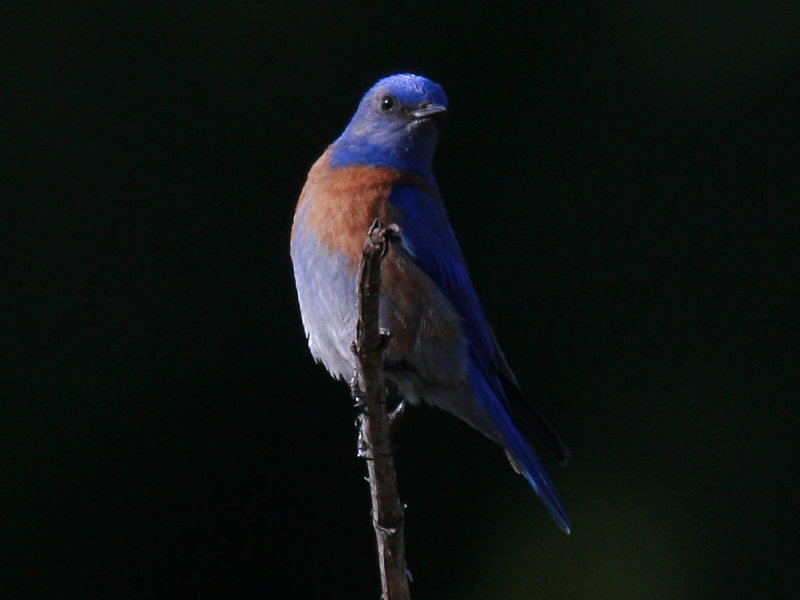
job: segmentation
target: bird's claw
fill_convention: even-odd
[[[357,442],[357,457],[362,458],[367,458],[369,454],[368,450],[369,450],[367,442],[364,435],[363,422],[363,415],[359,414],[356,419],[356,426],[358,431]]]
[[[351,396],[354,402],[354,407],[361,409],[365,406],[364,405],[366,394],[361,388],[359,384],[357,376],[354,374],[349,383],[350,388]]]
[[[389,423],[393,433],[395,429],[404,419],[406,413],[406,409],[408,405],[407,399],[403,398],[388,415],[389,419]]]
[[[392,339],[393,335],[390,330],[382,328],[379,331],[379,341],[377,351],[382,352],[386,350],[391,339]]]

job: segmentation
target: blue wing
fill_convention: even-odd
[[[438,286],[463,318],[465,333],[469,344],[471,361],[468,372],[473,390],[506,442],[506,447],[560,528],[569,533],[569,520],[552,483],[526,438],[527,433],[535,442],[551,449],[561,462],[566,462],[568,451],[548,423],[523,397],[488,324],[473,286],[460,248],[434,184],[426,190],[416,186],[402,185],[394,189],[390,200],[401,216],[399,224],[402,228],[403,244],[419,266]]]

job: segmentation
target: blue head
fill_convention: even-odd
[[[439,85],[423,77],[410,74],[398,74],[379,80],[363,97],[355,114],[345,130],[332,146],[331,166],[338,167],[359,164],[392,168],[423,174],[430,174],[433,156],[439,133],[438,121],[446,111],[448,104],[445,93]]]

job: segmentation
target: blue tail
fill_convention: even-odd
[[[485,374],[474,363],[470,369],[470,377],[474,389],[479,397],[484,408],[490,415],[506,443],[506,448],[512,456],[560,529],[566,533],[570,534],[570,521],[553,484],[531,446],[513,422],[507,410],[498,396],[504,392],[499,380],[494,386],[488,382]]]

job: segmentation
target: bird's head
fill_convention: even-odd
[[[331,163],[335,167],[357,164],[395,168],[400,170],[425,174],[429,173],[439,133],[439,121],[447,111],[448,102],[445,94],[440,86],[427,78],[410,74],[398,74],[380,80],[364,95],[355,114],[346,129],[333,145]]]

